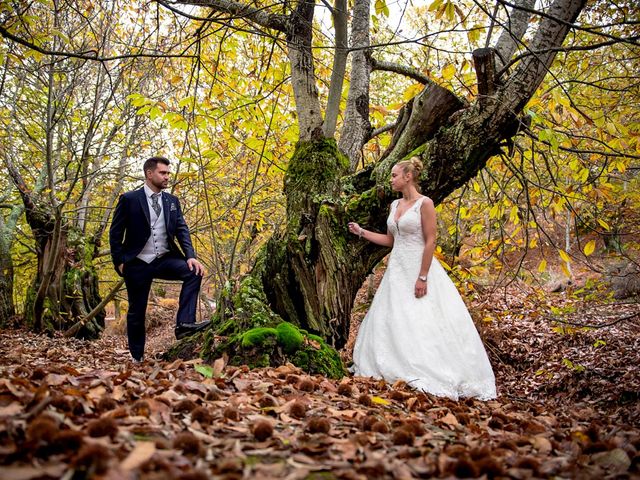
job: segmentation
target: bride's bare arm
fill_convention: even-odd
[[[436,245],[436,237],[437,233],[435,208],[433,202],[430,198],[425,197],[420,208],[422,230],[425,241],[425,246],[423,254],[420,272],[420,276],[425,276],[428,274],[432,260]]]
[[[389,233],[383,234],[372,232],[362,228],[357,223],[353,222],[349,222],[348,227],[350,232],[359,236],[371,242],[382,246],[391,247],[393,246],[394,240],[393,236]]]

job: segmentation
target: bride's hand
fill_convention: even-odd
[[[349,222],[348,224],[348,228],[351,233],[356,235],[360,235],[362,231],[362,228],[357,223],[353,222]]]
[[[415,284],[414,291],[414,292],[416,298],[420,298],[426,295],[427,293],[427,283],[428,282],[417,279]]]

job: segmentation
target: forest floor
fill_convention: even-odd
[[[403,385],[350,377],[338,380],[308,375],[291,365],[257,370],[223,365],[221,358],[207,372],[199,361],[161,361],[161,354],[172,341],[171,308],[157,307],[147,346],[147,360],[140,365],[130,363],[124,334],[113,327],[97,342],[39,336],[22,331],[0,331],[0,478],[5,480],[59,478],[151,479],[262,478],[312,479],[429,478],[640,478],[640,302],[605,300],[606,296],[597,286],[551,293],[515,282],[505,289],[479,292],[481,301],[470,301],[470,308],[494,367],[500,397],[491,401],[443,399],[417,392]],[[359,308],[354,315],[355,325],[366,309]]]

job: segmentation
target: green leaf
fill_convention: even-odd
[[[443,2],[443,0],[434,0],[436,1],[432,2],[428,9],[428,11],[433,12],[437,10]]]
[[[388,8],[386,4],[386,0],[376,0],[375,3],[375,11],[377,15],[381,15],[381,14],[388,17],[389,13],[389,12]]]
[[[207,378],[213,378],[214,372],[213,368],[211,366],[202,364],[198,364],[194,366],[195,371]]]

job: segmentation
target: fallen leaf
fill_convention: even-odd
[[[136,443],[134,448],[125,459],[121,462],[120,467],[126,471],[135,469],[139,467],[152,457],[156,450],[155,442],[142,441],[136,442]]]

